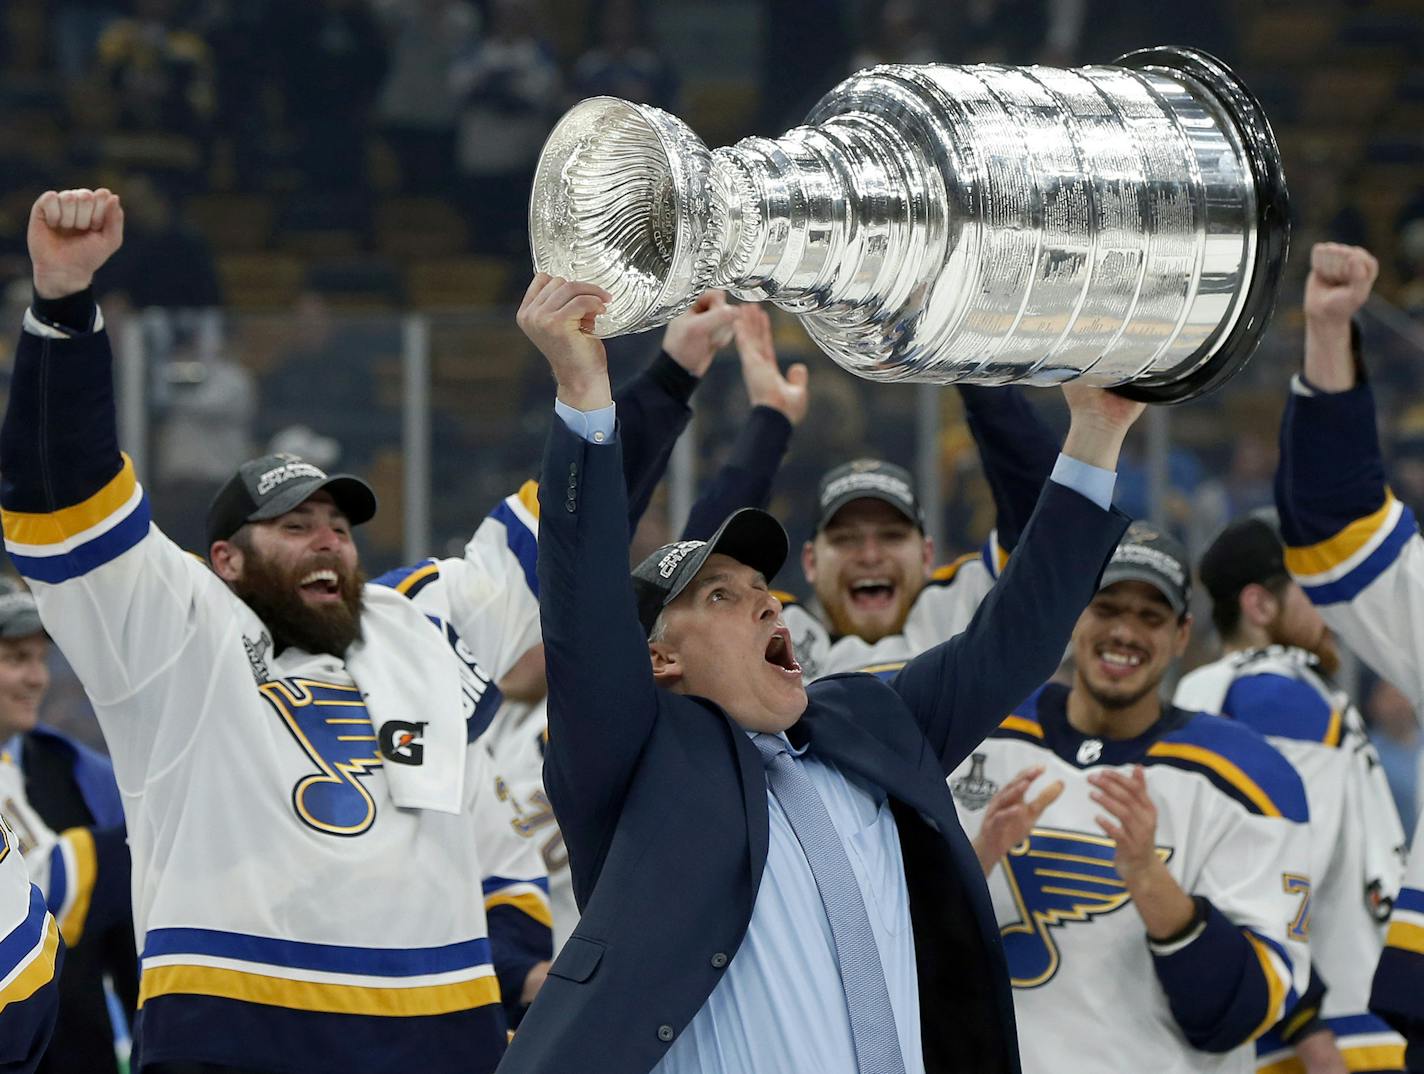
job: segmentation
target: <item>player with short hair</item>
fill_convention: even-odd
[[[1388,488],[1378,440],[1375,405],[1353,318],[1367,300],[1379,270],[1376,258],[1362,248],[1324,242],[1313,247],[1304,303],[1306,332],[1303,370],[1293,378],[1282,424],[1276,494],[1289,571],[1333,631],[1370,667],[1404,691],[1418,712],[1424,711],[1424,548],[1413,513]],[[1393,908],[1371,994],[1370,1007],[1407,1038],[1406,1069],[1424,1071],[1424,853],[1415,818],[1406,818],[1416,831],[1402,888]]]
[[[1178,541],[1136,522],[1109,561],[1096,594],[1072,630],[1072,687],[1050,682],[1012,712],[949,780],[962,820],[986,871],[1009,966],[1024,1074],[1099,1074],[1104,1071],[1245,1074],[1255,1069],[1254,1039],[1275,1025],[1308,985],[1309,963],[1306,935],[1311,890],[1306,798],[1299,777],[1276,751],[1245,726],[1164,703],[1159,687],[1190,638],[1190,567]],[[1036,798],[1031,789],[1040,777],[1049,782]]]
[[[1055,464],[1058,444],[1017,389],[957,385],[997,509],[997,525],[981,549],[938,567],[912,473],[897,465],[868,457],[831,468],[818,482],[816,528],[801,550],[802,572],[816,595],[813,609],[778,591],[807,681],[838,672],[872,669],[892,673],[908,659],[963,630],[997,578]]]
[[[1268,739],[1296,768],[1306,789],[1310,814],[1312,897],[1311,929],[1312,987],[1279,1025],[1256,1040],[1259,1070],[1280,1073],[1295,1053],[1305,1070],[1340,1068],[1315,1065],[1332,1059],[1349,1070],[1402,1071],[1405,1042],[1368,1009],[1370,982],[1382,946],[1384,925],[1401,885],[1406,838],[1384,773],[1353,700],[1330,680],[1340,661],[1332,633],[1285,567],[1284,547],[1274,521],[1264,513],[1234,521],[1207,547],[1198,573],[1212,600],[1212,615],[1223,642],[1223,657],[1184,676],[1173,700],[1183,708],[1217,713],[1243,723]],[[1295,1046],[1286,1047],[1281,1036],[1288,1031]]]

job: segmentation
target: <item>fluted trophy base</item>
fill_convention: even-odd
[[[869,380],[1049,384],[1079,378],[1152,403],[1181,402],[1217,388],[1250,359],[1272,311],[1288,240],[1287,197],[1275,140],[1259,103],[1223,63],[1192,49],[1157,48],[1129,54],[1113,66],[1075,69],[890,65],[859,73],[828,94],[801,126],[776,139],[751,138],[712,152],[680,121],[657,109],[605,97],[582,101],[558,123],[542,153],[531,198],[530,227],[536,270],[599,284],[614,296],[595,330],[606,337],[665,324],[713,285],[796,313],[815,342],[842,366]]]

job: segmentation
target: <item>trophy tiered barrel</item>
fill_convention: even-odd
[[[1257,100],[1224,64],[1196,50],[1157,47],[1127,55],[1114,65],[1070,69],[994,66],[880,66],[855,75],[827,94],[801,126],[775,139],[753,138],[710,152],[683,122],[660,110],[604,96],[583,101],[562,118],[543,149],[531,198],[530,230],[536,270],[598,284],[614,295],[595,331],[608,337],[664,324],[713,286],[796,313],[819,346],[843,367],[870,380],[1050,384],[1077,378],[1150,402],[1181,402],[1214,389],[1247,363],[1272,313],[1289,233],[1287,195],[1274,136]]]

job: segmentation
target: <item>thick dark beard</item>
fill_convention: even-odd
[[[233,590],[270,629],[276,649],[293,646],[314,654],[320,653],[343,657],[350,646],[362,638],[363,589],[366,579],[359,567],[348,573],[336,556],[314,557],[293,570],[285,571],[271,561],[250,550],[244,555],[243,576],[231,585]],[[301,596],[298,581],[312,570],[331,569],[338,575],[341,600],[338,604],[310,606]]]

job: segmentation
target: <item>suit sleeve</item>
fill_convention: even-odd
[[[545,782],[573,863],[599,856],[607,847],[638,757],[650,735],[659,704],[649,662],[646,638],[638,620],[629,571],[626,499],[618,441],[598,446],[581,440],[555,418],[547,443],[540,489],[543,522],[539,550],[540,603],[548,683],[548,742],[544,770]]]
[[[630,531],[636,527],[667,468],[672,450],[691,418],[690,397],[700,381],[662,351],[647,368],[617,389],[614,396],[619,422],[618,435],[622,443],[624,477],[627,489]]]
[[[1023,392],[1010,386],[989,388],[971,385],[957,385],[965,406],[966,422],[978,448],[983,469],[996,506],[996,528],[990,543],[991,569],[997,573],[1001,565],[999,552],[1012,552],[1031,516],[1044,486],[1052,472],[1059,450],[1059,441],[1039,417]]]
[[[1078,616],[1095,593],[1103,570],[1129,521],[1117,510],[1104,511],[1076,492],[1052,480],[1046,484],[1018,548],[964,632],[926,651],[907,664],[892,683],[917,719],[948,774],[1020,703],[1052,675],[1062,658]]]
[[[46,908],[43,894],[31,883],[15,837],[4,821],[0,818],[0,1069],[10,1074],[29,1074],[36,1069],[52,1034],[58,1007],[58,979],[63,957],[63,945],[57,924]]]
[[[1316,393],[1297,377],[1283,419],[1275,492],[1285,542],[1287,567],[1331,627],[1367,664],[1410,696],[1417,710],[1424,710],[1424,545],[1412,512],[1387,488],[1376,428],[1375,403],[1367,383],[1341,393]]]
[[[735,511],[745,507],[765,508],[770,500],[773,481],[790,443],[793,427],[784,415],[770,407],[758,406],[753,408],[738,434],[730,455],[693,505],[682,535],[683,540],[708,540],[724,520]]]

